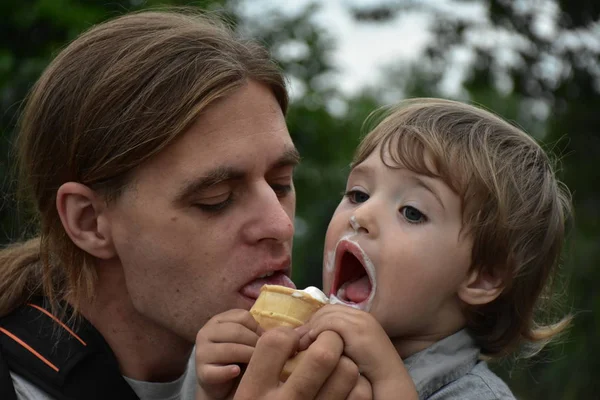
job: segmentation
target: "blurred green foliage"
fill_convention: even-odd
[[[574,325],[563,342],[529,361],[506,361],[496,367],[521,399],[564,399],[595,398],[600,391],[597,369],[600,365],[600,296],[594,289],[600,278],[600,224],[600,132],[600,22],[600,3],[594,0],[570,2],[521,0],[454,1],[456,7],[439,7],[442,2],[384,1],[375,6],[347,8],[363,24],[383,23],[409,12],[425,13],[431,17],[433,34],[425,53],[412,65],[389,65],[386,82],[353,96],[346,96],[337,89],[331,75],[334,71],[329,55],[336,43],[322,27],[312,22],[318,6],[312,5],[295,15],[272,13],[255,20],[245,18],[240,11],[243,1],[61,0],[1,0],[0,5],[0,182],[3,196],[0,208],[0,244],[19,239],[27,230],[34,231],[16,207],[11,143],[23,98],[49,61],[66,43],[91,25],[127,11],[163,5],[191,5],[210,10],[222,10],[241,31],[262,41],[271,49],[301,95],[294,98],[288,116],[289,129],[303,157],[295,179],[298,197],[294,262],[294,277],[298,286],[319,285],[324,234],[330,217],[340,198],[352,153],[364,131],[363,122],[369,113],[395,92],[398,98],[418,96],[447,96],[443,87],[448,71],[456,66],[455,54],[466,51],[472,56],[459,91],[452,96],[478,103],[517,123],[561,157],[561,177],[574,193],[576,220],[565,254],[562,283],[568,294],[565,309],[576,313]],[[473,19],[460,12],[460,6],[483,5],[483,14]],[[553,30],[544,30],[538,18],[550,15],[556,22]],[[512,48],[499,38],[508,36],[521,45]],[[345,112],[331,113],[331,104],[342,104]],[[285,52],[290,45],[302,48],[301,52]],[[507,55],[517,62],[505,64]]]

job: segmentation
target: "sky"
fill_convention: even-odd
[[[491,30],[485,2],[468,2],[453,0],[242,0],[240,8],[243,14],[259,23],[269,16],[269,12],[276,11],[291,14],[298,13],[311,3],[317,3],[320,7],[313,20],[331,34],[336,42],[336,48],[331,55],[331,60],[337,71],[333,78],[336,86],[344,94],[353,95],[365,86],[383,87],[382,72],[386,66],[405,66],[418,59],[431,38],[430,29],[436,22],[432,14],[426,11],[418,11],[416,5],[427,7],[452,18],[470,20],[474,29],[466,35],[467,47],[453,49],[440,88],[443,96],[460,98],[466,96],[462,83],[474,58],[473,48],[491,49],[500,68],[495,78],[498,89],[507,92],[512,91],[512,81],[501,71],[523,64],[522,56],[532,44],[508,31],[500,29]],[[514,11],[531,15],[531,29],[540,37],[552,38],[557,44],[574,49],[583,46],[600,48],[600,22],[587,32],[579,32],[557,35],[556,24],[559,9],[554,0],[513,0]],[[413,3],[412,11],[400,11],[394,19],[384,22],[356,22],[349,11],[352,6],[373,6],[381,3],[394,4]],[[540,63],[536,66],[545,79],[558,82],[561,76],[569,72],[569,67],[554,56],[540,57]],[[402,94],[391,90],[382,94],[384,102],[396,102]],[[539,102],[534,108],[541,119],[549,113],[548,105]],[[291,79],[290,90],[292,97],[301,97],[303,93],[300,86]],[[596,68],[600,88],[600,68],[597,63],[591,63],[589,68]]]
[[[325,28],[336,40],[336,49],[331,55],[333,63],[338,71],[334,79],[338,81],[336,86],[344,93],[351,95],[366,86],[377,86],[382,77],[382,72],[385,67],[401,64],[407,64],[417,59],[432,36],[429,29],[435,22],[430,13],[423,11],[403,11],[398,13],[397,17],[389,21],[373,23],[355,21],[349,11],[352,6],[371,6],[383,3],[394,3],[389,0],[244,0],[241,4],[242,13],[259,21],[269,15],[269,11],[278,11],[290,14],[298,13],[311,3],[316,3],[321,7],[316,14],[314,22]],[[458,3],[454,0],[415,0],[417,4],[430,6],[443,13],[461,18],[485,19],[485,2]],[[450,95],[458,93],[464,72],[463,66],[468,63],[468,55],[457,53],[454,67],[449,70],[441,88],[442,92]],[[292,80],[291,91],[292,96],[302,94],[295,90]],[[400,3],[406,3],[412,0],[396,0]]]
[[[377,0],[328,0],[317,2],[321,7],[315,18],[315,22],[327,29],[336,41],[336,49],[332,54],[332,60],[339,72],[336,77],[339,81],[339,87],[344,93],[353,94],[366,85],[374,84],[378,81],[382,67],[392,63],[414,60],[421,52],[429,37],[427,27],[429,20],[426,15],[417,13],[404,14],[400,17],[385,23],[356,23],[349,11],[349,6],[377,4]],[[274,0],[247,0],[242,11],[247,15],[260,18],[268,14],[270,9],[292,14],[297,13],[313,0],[278,1]]]

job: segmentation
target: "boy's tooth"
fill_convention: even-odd
[[[347,282],[346,282],[339,288],[337,294],[336,294],[338,298],[339,299],[343,301],[347,298],[345,296],[345,291],[347,284]]]

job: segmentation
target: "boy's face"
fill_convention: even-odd
[[[403,168],[390,168],[383,163],[377,147],[365,161],[354,168],[349,176],[345,195],[336,210],[328,228],[325,245],[323,281],[326,293],[332,295],[333,302],[339,302],[368,311],[374,315],[392,339],[422,341],[445,337],[464,326],[457,290],[467,277],[471,261],[472,240],[461,234],[462,223],[461,200],[443,181],[418,174]],[[394,165],[388,157],[384,154],[387,164]]]

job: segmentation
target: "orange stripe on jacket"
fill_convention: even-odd
[[[85,346],[87,346],[86,342],[85,342],[76,334],[61,321],[53,315],[43,308],[38,306],[34,304],[28,303],[28,305],[32,307],[37,309],[45,314],[52,319],[61,326],[74,337]]]
[[[52,363],[31,347],[15,335],[4,328],[0,327],[0,332],[2,332],[19,344],[38,358],[46,364],[51,368],[57,372],[60,370]]]

